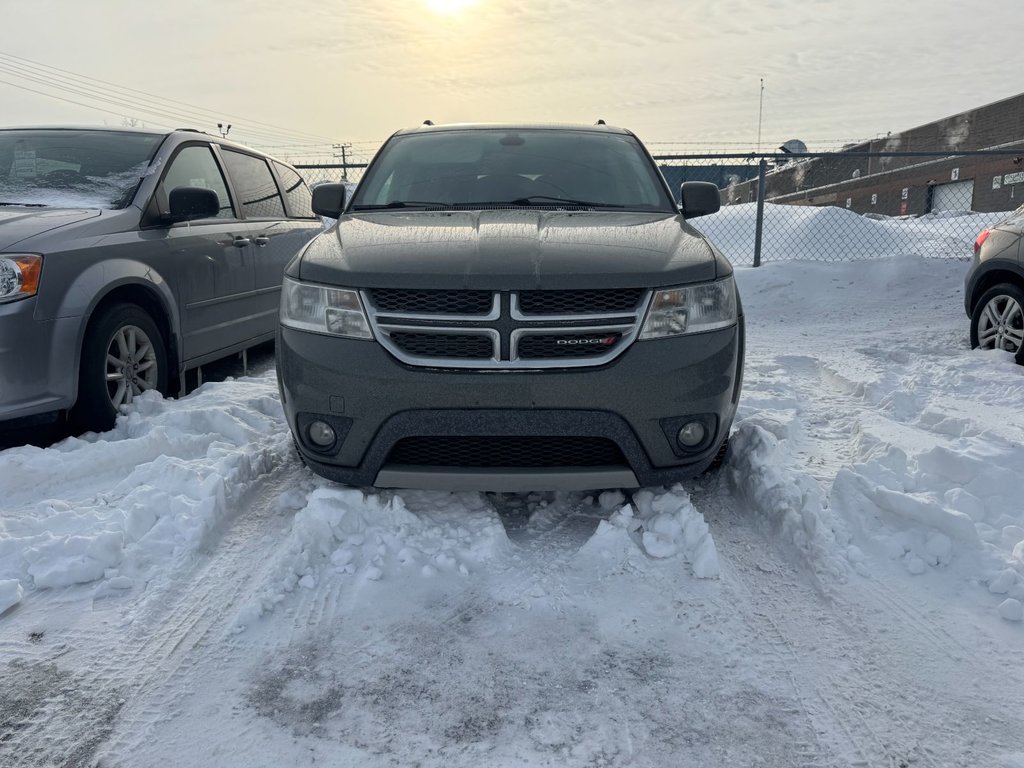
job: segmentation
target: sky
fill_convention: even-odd
[[[154,127],[194,127],[214,132],[218,121],[232,126],[230,137],[291,158],[304,151],[329,152],[328,143],[352,143],[348,157],[366,155],[394,130],[432,119],[435,123],[477,121],[607,122],[632,129],[655,150],[659,147],[754,148],[758,139],[760,79],[764,78],[762,147],[767,150],[796,137],[818,150],[906,129],[1022,92],[1024,85],[1016,59],[1024,17],[1022,0],[986,0],[972,5],[951,0],[489,0],[175,0],[0,0],[0,124],[13,125],[66,123],[119,125],[126,120]]]

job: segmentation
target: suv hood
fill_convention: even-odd
[[[360,213],[342,216],[337,225],[312,241],[299,262],[288,271],[303,280],[359,288],[379,287],[520,289],[549,288],[654,287],[715,279],[717,265],[711,248],[701,235],[675,213],[579,212],[518,210]]]
[[[32,208],[12,206],[2,206],[0,210],[0,252],[7,250],[26,239],[69,224],[100,215],[99,209],[66,209]]]

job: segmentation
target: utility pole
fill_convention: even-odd
[[[226,127],[223,123],[217,123],[217,128],[220,133],[222,138],[226,138],[231,129],[232,125],[227,123]]]
[[[763,76],[760,80],[760,88],[759,111],[758,123],[757,146],[757,152],[759,155],[761,150],[762,134],[763,104],[764,84],[764,79]]]
[[[348,181],[347,170],[347,150],[353,146],[349,143],[337,143],[332,145],[334,152],[334,157],[341,160],[342,167],[342,179]]]

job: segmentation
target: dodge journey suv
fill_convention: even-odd
[[[314,472],[349,485],[497,491],[618,488],[668,484],[700,473],[722,460],[741,387],[744,338],[742,311],[729,261],[686,221],[719,210],[719,194],[714,184],[684,182],[678,205],[648,152],[631,132],[606,126],[426,126],[393,134],[377,155],[349,200],[341,185],[322,185],[313,191],[313,210],[339,220],[300,251],[285,270],[277,353],[282,401],[301,457]]]

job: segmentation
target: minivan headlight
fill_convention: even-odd
[[[33,296],[38,292],[39,279],[41,274],[42,256],[37,254],[0,254],[0,303],[3,303]]]
[[[737,302],[734,278],[730,276],[713,282],[655,291],[639,340],[647,340],[703,332],[729,327],[737,322]]]
[[[356,339],[373,339],[372,334],[358,295],[356,291],[300,282],[286,277],[283,284],[280,319],[283,326],[295,329]]]

